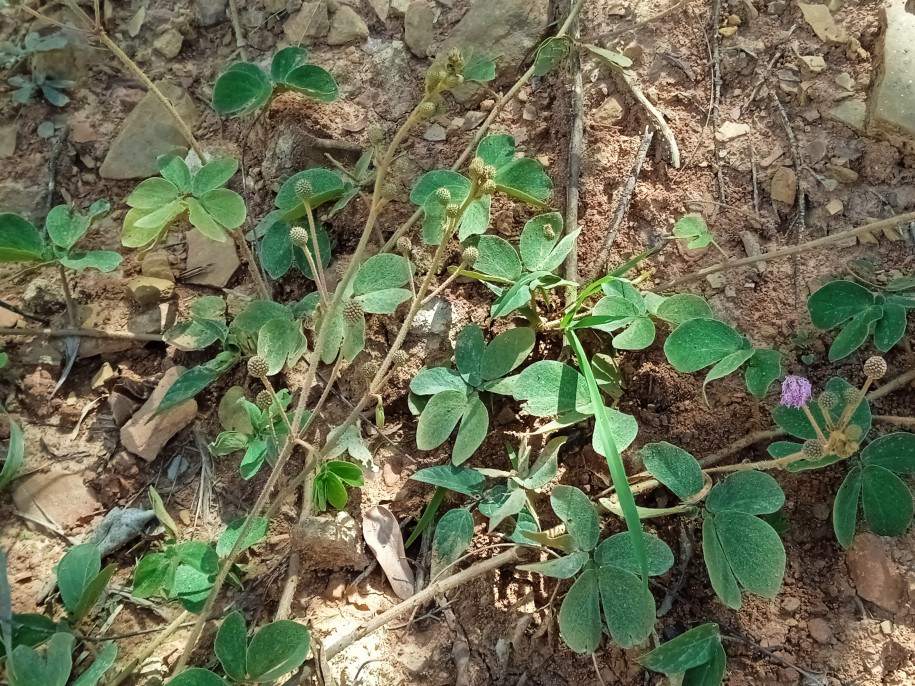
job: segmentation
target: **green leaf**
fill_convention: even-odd
[[[626,531],[615,534],[603,540],[594,551],[594,561],[600,566],[611,565],[636,574],[640,572],[639,563],[632,545],[630,532]],[[667,543],[654,536],[643,533],[643,538],[648,559],[648,567],[649,575],[656,576],[666,573],[672,566],[674,562],[673,554]]]
[[[192,185],[193,195],[199,198],[209,192],[222,187],[234,176],[238,169],[238,162],[231,158],[224,158],[207,163],[194,174]]]
[[[98,547],[91,543],[85,543],[74,547],[64,555],[57,569],[58,584],[62,600],[66,609],[72,613],[76,609],[83,594],[93,578],[98,575],[101,569],[101,557]]]
[[[338,87],[333,77],[324,69],[316,65],[302,65],[291,71],[282,83],[286,88],[323,102],[332,102],[338,98]]]
[[[624,331],[614,337],[612,341],[614,348],[621,350],[640,350],[645,348],[652,344],[655,338],[656,330],[654,323],[647,317],[636,317],[627,322],[627,325]]]
[[[164,527],[169,538],[176,540],[178,535],[178,529],[176,524],[167,511],[161,497],[153,487],[150,487],[148,494],[149,500],[154,513],[159,521]]]
[[[548,38],[541,43],[537,50],[533,66],[533,74],[536,76],[543,76],[547,74],[562,62],[568,55],[574,43],[573,39],[568,36],[554,36]]]
[[[702,539],[703,554],[712,587],[715,592],[725,605],[733,609],[739,609],[742,604],[740,589],[723,548],[719,540],[714,516],[707,516],[703,518]]]
[[[10,435],[8,444],[6,457],[0,472],[0,493],[18,476],[24,463],[24,438],[22,430],[16,422],[12,420],[9,414],[5,413],[9,424],[9,429]]]
[[[123,257],[117,253],[112,251],[95,251],[72,253],[60,258],[60,263],[65,267],[79,271],[90,268],[94,268],[101,272],[106,273],[110,272],[117,268],[121,264]]]
[[[299,667],[306,659],[310,645],[310,632],[306,626],[290,620],[279,620],[265,626],[256,633],[249,644],[247,664],[248,674],[251,680],[260,683],[273,681]]]
[[[201,612],[211,589],[215,578],[215,574],[208,574],[195,569],[189,565],[180,565],[176,571],[172,591],[173,595],[184,609],[196,614]]]
[[[515,386],[514,399],[524,401],[522,408],[525,412],[534,416],[545,417],[555,415],[574,410],[585,411],[589,407],[590,399],[585,378],[576,370],[568,365],[552,360],[542,360],[529,365],[519,374]]]
[[[200,668],[188,668],[167,682],[167,686],[226,686],[226,682],[212,672],[208,670]]]
[[[883,316],[883,308],[876,306],[872,306],[856,315],[844,326],[831,345],[828,355],[831,362],[840,360],[848,356],[863,344],[873,329],[873,324]]]
[[[583,44],[583,46],[606,62],[610,66],[619,72],[629,69],[633,64],[631,59],[621,54],[590,44]]]
[[[905,333],[906,327],[906,309],[900,305],[887,303],[883,305],[883,317],[877,321],[874,333],[875,346],[882,352],[887,352],[897,343],[901,340]]]
[[[45,228],[51,241],[60,248],[68,251],[79,240],[84,236],[89,226],[89,219],[81,214],[73,207],[65,204],[54,207],[48,214],[45,220]]]
[[[704,486],[704,479],[701,467],[695,457],[683,449],[666,442],[646,444],[641,450],[640,454],[646,469],[651,475],[668,488],[681,500],[687,500],[701,491]]]
[[[142,216],[138,216],[134,222],[137,227],[153,230],[153,229],[160,230],[169,224],[173,219],[186,210],[186,205],[183,200],[179,199],[171,202],[157,209],[152,210]],[[127,220],[126,215],[125,218],[125,227]]]
[[[442,367],[435,367],[430,369],[421,369],[410,383],[410,390],[417,395],[433,395],[446,390],[464,391],[468,390],[458,371]]]
[[[217,113],[223,116],[241,116],[257,110],[268,101],[273,91],[273,85],[267,75],[259,68],[252,64],[242,62],[234,64],[218,78],[214,87],[212,107]]]
[[[865,464],[862,474],[862,496],[864,516],[869,528],[876,534],[882,536],[900,536],[907,530],[913,519],[913,500],[911,491],[901,479],[886,468],[873,464]]]
[[[803,409],[777,405],[772,410],[773,420],[783,429],[793,437],[806,440],[817,438],[817,434],[806,415]],[[845,397],[854,387],[845,380],[839,377],[834,377],[827,382],[825,389],[835,394],[840,400],[836,406],[829,411],[833,422],[837,422],[843,414],[847,405]],[[856,425],[862,429],[862,440],[870,431],[872,423],[872,417],[869,403],[864,399],[852,414],[850,424]],[[827,427],[821,410],[818,403],[810,402],[807,406],[815,420],[825,435],[831,430]]]
[[[720,642],[713,644],[711,658],[705,663],[691,668],[685,672],[681,686],[721,686],[726,668],[727,656],[723,647]]]
[[[481,444],[487,435],[489,424],[488,410],[476,393],[466,401],[466,405],[456,437],[452,452],[452,461],[456,464],[461,464],[471,457]]]
[[[106,586],[117,569],[117,565],[111,564],[106,567],[97,575],[92,579],[84,590],[77,606],[71,613],[70,620],[74,626],[78,625],[86,616],[104,592]]]
[[[295,217],[305,216],[303,201],[296,194],[296,186],[299,181],[306,181],[311,187],[311,194],[308,198],[308,205],[312,210],[325,203],[338,198],[346,191],[346,186],[338,174],[330,170],[319,168],[311,168],[293,175],[283,183],[278,192],[275,203],[278,208],[289,211],[296,210]]]
[[[485,479],[483,475],[472,469],[448,464],[421,469],[414,473],[410,478],[415,481],[429,484],[469,496],[479,495]]]
[[[237,193],[231,190],[223,188],[218,188],[202,194],[199,198],[202,207],[219,224],[229,229],[235,229],[241,226],[246,218],[246,209],[243,198]]]
[[[874,303],[874,295],[864,287],[849,281],[835,281],[825,285],[810,296],[807,303],[812,322],[818,329],[830,329],[863,312]]]
[[[180,194],[189,193],[191,190],[191,173],[187,165],[184,160],[176,155],[167,154],[158,156],[156,163],[161,176],[176,186]]]
[[[578,549],[584,551],[590,551],[595,547],[600,535],[600,517],[595,507],[588,497],[579,489],[571,486],[559,485],[552,489],[550,497],[551,506],[556,514],[566,525],[567,531],[573,538]]]
[[[38,261],[42,259],[44,248],[44,242],[38,230],[27,220],[15,214],[3,212],[0,216],[0,262]]]
[[[496,79],[496,70],[494,61],[489,58],[477,55],[472,55],[467,57],[462,74],[465,81],[471,81],[483,83]]]
[[[611,637],[620,648],[627,649],[632,648],[643,642],[651,635],[656,619],[655,599],[636,574],[613,566],[598,567],[598,578],[604,618]]]
[[[882,467],[897,474],[915,474],[915,434],[901,432],[897,432],[879,437],[865,447],[861,454],[862,460],[866,465],[874,465]]]
[[[521,364],[531,353],[536,342],[535,332],[529,327],[517,327],[506,331],[496,336],[486,347],[482,354],[480,370],[483,380],[490,381],[507,375]]]
[[[785,570],[786,558],[784,547],[776,531],[766,522],[761,519],[742,512],[729,511],[714,515],[715,528],[720,542],[734,576],[743,588],[752,593],[766,597],[775,597],[780,589]]]
[[[326,465],[326,469],[331,472],[343,482],[351,486],[362,486],[364,482],[362,471],[359,467],[351,463],[343,461],[329,461]]]
[[[142,181],[129,195],[125,201],[128,206],[138,209],[155,210],[167,205],[176,200],[180,194],[178,187],[166,178],[154,177]]]
[[[207,387],[234,366],[238,361],[239,357],[236,352],[225,351],[220,353],[212,360],[202,365],[189,369],[182,373],[166,392],[156,412],[161,412],[180,404],[192,398]]]
[[[388,253],[383,253],[371,257],[360,266],[353,280],[353,294],[357,296],[377,291],[399,288],[409,283],[411,278],[411,270],[409,261],[402,256]]]
[[[301,330],[301,324],[284,318],[276,318],[268,321],[258,332],[257,354],[268,362],[268,375],[274,375],[280,372],[286,365],[288,360],[290,367],[294,365],[305,351],[306,340]]]
[[[744,349],[728,354],[712,367],[709,371],[703,383],[703,393],[707,384],[712,381],[727,376],[733,372],[754,355],[754,349]]]
[[[850,547],[854,536],[858,512],[860,507],[862,479],[862,470],[861,466],[856,466],[848,472],[836,495],[833,507],[833,524],[836,537],[841,546],[846,549]]]
[[[488,533],[493,532],[506,518],[514,516],[521,512],[528,503],[527,494],[523,488],[510,489],[504,484],[500,484],[487,492],[479,506],[480,512],[489,518]]]
[[[157,239],[168,221],[163,221],[160,225],[151,227],[139,226],[137,222],[149,215],[152,212],[148,210],[142,210],[134,208],[128,211],[124,217],[122,231],[122,244],[126,247],[131,247],[138,248],[143,247]]]
[[[308,52],[304,47],[292,46],[279,50],[274,56],[271,63],[271,69],[270,74],[273,81],[279,83],[285,81],[291,71],[300,66],[306,63]]]
[[[634,417],[613,409],[604,407],[603,411],[606,419],[606,426],[616,446],[617,451],[622,451],[629,447],[636,438],[638,431],[638,424]],[[600,433],[595,431],[592,437],[592,446],[596,452],[605,457],[612,453],[603,445]]]
[[[170,590],[174,581],[175,567],[164,553],[151,553],[142,558],[137,565],[134,575],[132,595],[138,598],[147,598],[157,594],[162,589]]]
[[[480,371],[484,351],[486,347],[481,328],[474,323],[469,323],[463,327],[456,337],[455,346],[455,360],[456,366],[463,380],[470,386],[479,386],[482,380]]]
[[[699,249],[704,248],[710,244],[714,240],[704,219],[701,215],[686,215],[675,223],[673,230],[673,235],[678,238],[687,239],[686,246],[689,249]]]
[[[246,663],[247,651],[247,638],[245,622],[240,612],[236,611],[227,616],[218,630],[214,644],[214,651],[227,675],[234,681],[240,682],[245,680],[247,673]]]
[[[579,572],[584,565],[589,559],[589,552],[579,551],[557,558],[553,558],[540,562],[522,565],[518,565],[517,569],[533,572],[548,577],[560,579],[567,579],[572,577]],[[515,491],[518,492],[523,493],[523,491]]]
[[[514,281],[520,278],[522,273],[522,264],[517,251],[512,245],[500,237],[485,235],[480,238],[477,245],[479,257],[474,265],[474,269],[485,274],[502,278],[510,281]]]
[[[550,259],[551,254],[563,235],[563,218],[557,211],[536,216],[527,221],[521,234],[519,244],[520,254],[525,267],[530,271],[552,271],[558,267],[565,255],[560,258],[558,262]]]
[[[72,686],[96,686],[106,671],[112,667],[117,656],[118,651],[117,646],[114,642],[106,642],[91,666],[87,669],[74,681]]]
[[[736,471],[710,490],[705,502],[709,511],[714,514],[732,511],[751,515],[768,514],[775,512],[783,506],[785,498],[784,494],[777,481],[768,473],[752,470]]]
[[[419,450],[430,450],[436,448],[446,441],[463,415],[468,403],[467,395],[460,391],[447,390],[438,393],[432,397],[421,414],[417,427],[416,440]]]
[[[675,324],[681,324],[692,319],[712,319],[714,315],[706,300],[699,296],[691,294],[676,294],[664,300],[657,308],[657,315],[659,319]]]
[[[747,388],[751,394],[758,398],[764,397],[772,383],[782,376],[781,360],[782,356],[779,351],[768,349],[755,349],[753,356],[749,359],[745,368],[745,379]]]
[[[409,300],[412,296],[412,291],[401,288],[386,289],[388,290],[370,292],[362,296],[357,296],[356,300],[362,304],[365,313],[376,314],[393,314],[399,305]]]
[[[717,624],[709,623],[694,628],[661,645],[653,650],[638,657],[636,661],[648,669],[669,675],[681,673],[704,664],[714,657],[716,646],[720,646],[720,632]]]
[[[231,522],[217,541],[215,550],[218,557],[227,558],[238,540],[246,518],[242,517]],[[262,541],[268,533],[270,524],[268,517],[260,516],[255,518],[250,528],[238,549],[238,553],[244,551]]]
[[[58,632],[53,634],[43,657],[34,649],[25,645],[17,646],[10,657],[8,669],[11,686],[66,686],[72,667],[72,652],[75,639],[71,633]]]
[[[570,649],[579,653],[593,653],[600,643],[602,636],[597,570],[592,568],[584,571],[570,588],[564,599],[559,612],[558,622],[561,636]]]
[[[664,345],[664,351],[668,360],[678,371],[686,373],[695,372],[719,361],[728,355],[744,348],[746,339],[729,326],[718,320],[697,318],[684,322],[671,333]]]
[[[513,137],[507,134],[498,134],[486,137],[480,143],[477,149],[477,155],[483,158],[486,163],[496,167],[495,183],[498,190],[520,200],[543,207],[543,202],[551,193],[552,183],[537,160],[526,158],[515,159],[515,143]]]
[[[432,544],[432,557],[430,573],[430,580],[435,581],[446,578],[453,573],[453,568],[447,569],[452,565],[462,556],[469,546],[473,538],[474,528],[473,518],[469,510],[465,508],[458,508],[449,511],[443,515],[436,526]]]

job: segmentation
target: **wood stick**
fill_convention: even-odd
[[[93,329],[79,328],[52,329],[50,328],[42,329],[12,328],[0,327],[0,336],[26,336],[49,337],[88,337],[121,340],[132,340],[164,342],[163,336],[158,334],[151,334],[109,331]]]

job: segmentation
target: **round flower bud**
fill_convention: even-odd
[[[491,179],[487,179],[480,187],[480,191],[482,195],[492,195],[497,191],[495,182]]]
[[[839,398],[837,394],[831,391],[825,391],[819,396],[818,403],[822,410],[829,410],[835,408],[839,403]]]
[[[308,244],[309,236],[307,230],[302,227],[297,226],[290,229],[290,238],[293,245],[303,248]]]
[[[449,66],[456,72],[462,72],[465,65],[464,57],[459,48],[452,48],[449,52],[447,60],[448,59]]]
[[[267,376],[269,370],[269,366],[265,359],[256,355],[248,359],[247,366],[248,372],[252,377],[261,378]]]
[[[859,398],[859,391],[854,388],[847,388],[843,393],[843,399],[847,405],[849,403],[854,403],[858,402]]]
[[[419,116],[424,119],[429,119],[436,114],[436,107],[434,103],[428,101],[421,104],[418,111]]]
[[[845,434],[848,439],[852,441],[858,441],[862,438],[863,434],[863,430],[860,426],[853,424],[849,424],[845,430]]]
[[[272,404],[272,396],[268,390],[262,390],[257,394],[255,402],[259,410],[263,411],[267,410]]]
[[[367,136],[370,143],[374,145],[378,145],[382,143],[384,139],[384,133],[381,128],[377,127],[372,127],[368,129]]]
[[[819,440],[815,439],[805,441],[803,445],[802,452],[805,457],[809,459],[813,459],[821,457],[823,454],[823,445]]]
[[[401,350],[397,350],[392,357],[392,363],[394,367],[401,367],[406,365],[409,359],[409,357],[405,351]]]
[[[345,322],[351,326],[357,324],[362,317],[364,312],[362,307],[356,300],[348,300],[343,307],[343,317]]]
[[[435,190],[435,197],[438,202],[443,205],[448,205],[451,201],[451,194],[448,188],[443,187]]]
[[[457,217],[460,213],[460,207],[457,203],[452,203],[446,206],[446,215],[452,218]]]
[[[462,75],[458,74],[451,74],[445,79],[444,84],[446,88],[450,90],[456,88],[462,84],[464,79]]]
[[[545,237],[549,240],[553,240],[556,236],[555,231],[553,228],[552,224],[547,223],[543,225],[543,232]]]
[[[872,356],[867,359],[863,366],[864,372],[873,379],[880,379],[887,373],[887,363],[882,357],[876,356]]]
[[[480,157],[475,157],[470,164],[468,169],[471,176],[478,176],[483,173],[486,166],[485,161]]]
[[[469,266],[473,266],[479,258],[479,252],[477,248],[472,246],[468,246],[463,250],[461,259]]]
[[[299,200],[304,201],[312,197],[313,191],[311,184],[306,179],[301,179],[295,182],[295,194]]]
[[[490,180],[494,179],[496,173],[496,169],[494,165],[485,165],[482,172],[482,176],[486,179]]]
[[[398,189],[395,183],[388,182],[388,183],[383,184],[381,191],[382,197],[387,200],[391,200],[396,198],[398,194]]]
[[[409,254],[412,250],[412,242],[410,238],[406,236],[402,236],[397,240],[396,244],[398,251],[404,254]]]
[[[435,63],[427,70],[426,77],[426,84],[431,89],[437,88],[448,75],[447,68],[443,65],[439,63]]]
[[[377,363],[371,360],[369,360],[362,364],[360,369],[363,376],[367,379],[371,379],[375,377],[379,370]]]

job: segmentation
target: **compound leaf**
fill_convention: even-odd
[[[559,614],[558,621],[561,636],[570,649],[579,653],[592,653],[599,646],[602,636],[601,613],[597,569],[591,568],[585,570],[572,585],[562,603]]]
[[[704,486],[704,479],[701,467],[695,457],[683,449],[666,442],[646,444],[642,449],[640,454],[648,472],[669,489],[682,500],[687,500],[701,491]]]
[[[473,537],[474,527],[473,517],[467,508],[456,508],[445,513],[441,518],[436,526],[433,538],[432,547],[433,552],[430,573],[431,580],[436,581],[446,578],[454,571],[451,567],[464,553],[470,545]]]

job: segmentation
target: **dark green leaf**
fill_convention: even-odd
[[[910,488],[897,476],[886,468],[872,464],[868,464],[863,467],[862,480],[862,496],[864,516],[870,529],[876,534],[882,536],[900,536],[908,529],[913,517],[913,500]]]
[[[167,686],[226,686],[226,682],[212,672],[201,668],[188,668],[167,682]]]
[[[455,440],[452,452],[452,460],[454,464],[461,464],[471,457],[481,444],[487,435],[489,424],[488,410],[477,394],[473,394],[466,402],[461,421]]]
[[[697,318],[684,322],[671,333],[664,345],[664,350],[668,360],[678,371],[688,373],[695,372],[719,361],[728,355],[744,348],[746,339],[729,326],[717,320]]]
[[[820,329],[830,329],[834,327],[864,311],[874,303],[874,295],[865,288],[855,283],[848,281],[836,281],[827,284],[811,295],[807,303],[808,308],[813,324]]]
[[[874,336],[875,347],[882,352],[887,352],[897,343],[901,340],[905,333],[906,325],[906,309],[900,305],[887,303],[883,305],[883,317],[877,321]]]
[[[316,65],[302,65],[291,71],[282,83],[286,88],[323,102],[332,102],[338,98],[338,87],[333,77],[324,69]]]
[[[135,569],[132,594],[138,598],[147,598],[156,594],[163,589],[169,590],[173,584],[175,567],[164,553],[151,553],[142,558]]]
[[[729,511],[715,515],[714,520],[718,538],[725,553],[730,568],[740,585],[749,592],[766,597],[775,597],[780,588],[785,569],[786,559],[784,547],[778,535],[770,525],[761,519],[745,513]]]
[[[257,66],[247,63],[238,63],[233,65],[224,73],[220,76],[215,85],[213,95],[213,108],[219,114],[225,116],[241,116],[256,110],[266,103],[272,94],[273,86],[268,76]]]
[[[275,203],[278,208],[289,211],[295,211],[297,217],[305,216],[303,202],[296,193],[296,187],[299,181],[306,181],[311,187],[311,193],[308,198],[309,208],[314,209],[322,204],[338,198],[346,191],[346,186],[338,174],[330,170],[319,168],[311,168],[293,175],[283,183],[278,192]]]
[[[104,591],[106,586],[117,569],[116,565],[112,564],[106,567],[97,575],[91,580],[84,590],[77,606],[71,613],[70,619],[74,626],[78,625],[86,616],[98,600]]]
[[[690,669],[704,664],[714,657],[716,646],[720,646],[720,632],[717,624],[709,623],[694,628],[661,645],[636,659],[643,666],[653,671],[671,675],[685,672]]]
[[[724,649],[720,642],[713,645],[711,659],[704,664],[693,667],[685,672],[681,686],[720,686],[722,682],[726,668],[727,657]]]
[[[168,154],[157,157],[157,167],[162,177],[169,181],[178,189],[179,193],[189,193],[191,190],[191,173],[187,165],[183,159],[175,155]]]
[[[8,668],[11,686],[66,686],[72,667],[72,652],[75,639],[71,633],[58,632],[51,637],[45,654],[41,655],[34,649],[25,645],[17,646],[10,657]]]
[[[112,667],[117,656],[118,651],[117,646],[114,642],[107,642],[99,653],[92,665],[87,669],[74,681],[72,686],[95,686],[99,682],[106,671]]]
[[[533,349],[536,341],[536,337],[533,330],[527,327],[517,327],[506,331],[496,336],[483,351],[480,370],[483,380],[489,381],[505,376],[516,368],[526,359]]]
[[[15,214],[9,213],[0,214],[0,262],[38,261],[43,258],[44,242],[39,232],[30,222]]]
[[[85,590],[91,581],[101,571],[101,557],[98,547],[91,543],[84,543],[74,547],[66,553],[59,564],[57,569],[58,585],[63,603],[69,612],[74,612]]]
[[[457,336],[455,343],[455,360],[456,366],[463,380],[470,386],[479,386],[482,380],[480,371],[485,345],[482,331],[479,326],[474,323],[469,323],[463,327]]]
[[[413,480],[429,484],[469,496],[479,495],[485,477],[473,469],[451,465],[443,465],[420,469],[409,478]]]
[[[844,325],[831,346],[828,354],[829,360],[833,362],[847,357],[864,343],[871,332],[873,326],[883,315],[883,308],[876,306],[872,306],[854,316],[851,321]]]
[[[861,455],[863,462],[868,465],[876,465],[898,474],[915,474],[915,434],[901,432],[897,432],[879,437],[864,448]]]
[[[430,574],[432,582],[447,578],[453,571],[453,567],[449,569],[465,552],[472,541],[474,529],[473,517],[467,508],[457,508],[449,511],[443,515],[436,526],[432,544],[433,551]]]
[[[275,54],[271,63],[271,77],[273,81],[279,83],[285,81],[291,71],[300,66],[306,63],[308,52],[304,47],[292,46],[281,49]]]
[[[236,611],[227,616],[218,630],[214,644],[214,651],[227,675],[234,681],[240,682],[245,680],[247,673],[246,665],[247,643],[246,627],[244,619],[240,612]]]
[[[205,165],[195,173],[192,184],[193,194],[199,198],[210,191],[218,189],[227,183],[238,170],[238,162],[231,158],[215,160]]]
[[[598,568],[598,575],[600,594],[605,622],[612,638],[619,647],[625,649],[632,648],[643,642],[651,635],[656,619],[655,601],[651,593],[636,574],[613,566],[603,566]]]
[[[596,545],[600,535],[600,517],[595,507],[588,497],[579,489],[571,486],[559,485],[552,490],[550,498],[551,505],[555,513],[566,525],[567,532],[574,538],[578,550],[591,551]]]
[[[215,551],[218,557],[223,558],[228,557],[238,539],[246,519],[242,517],[231,522],[217,541]],[[262,516],[255,518],[244,539],[238,548],[238,552],[244,551],[262,541],[266,536],[269,529],[269,518]]]
[[[465,393],[460,391],[447,390],[438,393],[432,397],[421,414],[417,427],[416,440],[419,450],[430,450],[436,448],[446,441],[463,415],[468,404],[468,399]]]
[[[202,365],[186,370],[168,389],[158,407],[157,412],[161,412],[180,404],[194,397],[235,365],[239,358],[237,353],[226,351],[218,354],[216,358]]]
[[[683,449],[666,442],[646,444],[642,449],[640,453],[646,469],[659,481],[666,486],[682,500],[686,500],[698,493],[704,486],[704,480],[701,467],[695,457]]]
[[[706,499],[706,507],[714,514],[731,511],[755,515],[772,513],[783,507],[785,496],[777,481],[768,473],[752,470],[736,471],[710,490]]]
[[[846,549],[850,547],[854,536],[861,497],[862,471],[861,466],[855,466],[847,474],[836,495],[833,508],[833,524],[836,537],[841,546]]]
[[[533,67],[535,76],[543,76],[547,74],[562,62],[569,53],[574,42],[570,36],[553,36],[543,41],[538,48]]]
[[[752,357],[750,357],[745,368],[745,379],[747,387],[751,394],[758,398],[764,397],[772,383],[782,376],[781,364],[781,353],[775,350],[765,349],[755,349]]]
[[[256,633],[249,644],[247,664],[248,676],[254,681],[260,683],[273,681],[299,667],[307,657],[310,645],[310,632],[306,626],[290,620],[279,620],[265,626]]]
[[[632,546],[630,532],[626,531],[615,534],[601,542],[594,551],[594,560],[599,566],[612,565],[636,574],[640,573],[639,564]],[[652,535],[642,534],[647,554],[649,575],[655,576],[663,574],[669,570],[674,562],[673,553],[665,542]]]
[[[556,558],[551,558],[546,561],[522,565],[518,565],[517,569],[533,572],[548,577],[560,579],[567,579],[572,577],[579,572],[586,562],[588,562],[590,555],[586,552],[580,551]]]

